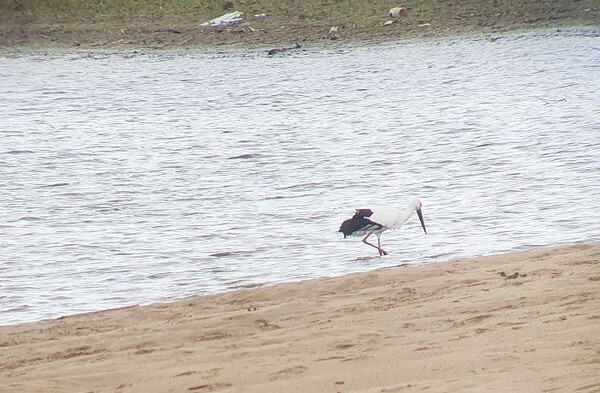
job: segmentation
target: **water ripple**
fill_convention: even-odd
[[[492,43],[483,38],[439,41],[408,41],[400,45],[308,50],[298,57],[273,58],[241,52],[219,55],[194,51],[137,53],[101,51],[34,53],[0,53],[1,134],[0,165],[0,206],[5,217],[0,225],[0,325],[138,303],[142,304],[323,276],[564,243],[600,240],[600,139],[600,84],[596,33],[565,31],[504,36]],[[358,208],[382,203],[402,207],[413,195],[422,198],[429,235],[423,235],[417,219],[409,221],[401,231],[382,236],[390,256],[378,258],[357,239],[342,239],[336,228]]]

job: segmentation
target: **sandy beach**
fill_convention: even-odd
[[[600,392],[600,244],[548,248],[419,266],[392,268],[334,278],[324,278],[147,306],[104,311],[27,324],[0,327],[0,392],[397,392],[414,391],[447,392]]]

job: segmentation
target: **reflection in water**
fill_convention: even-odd
[[[308,50],[293,56],[277,57],[239,52],[226,55],[190,51],[116,52],[0,53],[1,94],[0,203],[3,214],[0,237],[3,256],[0,265],[0,325],[135,303],[162,301],[256,285],[346,273],[409,263],[420,263],[546,245],[600,239],[600,163],[600,87],[597,39],[592,34],[566,32],[501,37],[493,43],[483,39],[405,42],[387,46]],[[402,208],[414,196],[421,198],[429,235],[424,236],[414,216],[399,232],[386,232],[386,249],[391,255],[379,258],[355,239],[343,239],[338,225],[358,208],[384,203]]]

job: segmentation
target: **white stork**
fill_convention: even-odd
[[[389,254],[381,248],[381,234],[388,229],[399,229],[412,215],[416,211],[425,234],[427,233],[422,212],[422,204],[418,199],[414,199],[405,210],[400,210],[393,207],[374,207],[371,209],[357,209],[353,217],[343,222],[340,227],[339,232],[343,233],[345,238],[348,236],[364,236],[363,243],[378,249],[380,256]],[[378,241],[378,246],[368,242],[368,237],[373,234],[377,235]]]

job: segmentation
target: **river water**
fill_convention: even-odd
[[[267,284],[343,274],[405,264],[439,262],[455,258],[569,243],[600,241],[600,36],[597,31],[566,30],[448,39],[406,41],[370,46],[310,47],[277,56],[267,56],[266,51],[116,51],[84,50],[41,52],[2,51],[0,59],[0,326],[125,305],[164,301]],[[421,198],[428,236],[414,215],[400,231],[384,233],[382,239],[389,256],[378,257],[376,250],[337,232],[341,222],[359,209],[376,204],[404,207],[413,196]]]

